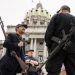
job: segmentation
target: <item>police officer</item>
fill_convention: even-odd
[[[53,36],[59,39],[62,39],[64,35],[65,33],[65,35],[69,34],[70,31],[72,26],[75,26],[75,17],[73,15],[69,14],[70,12],[70,7],[69,7],[65,5],[61,7],[59,11],[59,13],[55,14],[51,19],[46,31],[45,36],[45,41],[48,48],[48,53],[51,53],[56,46],[61,42],[59,41],[57,42],[50,39],[53,37]],[[48,75],[59,75],[60,74],[61,66],[62,68],[62,63],[64,63],[67,75],[75,75],[75,36],[74,34],[71,38],[71,43],[72,41],[71,45],[66,48],[66,49],[65,51],[62,47],[61,49],[51,60],[47,60],[49,61],[46,63],[46,69],[48,73]],[[63,31],[64,29],[64,33]]]
[[[15,29],[16,30],[16,34],[9,33],[4,42],[3,46],[7,49],[6,52],[6,53],[1,60],[0,64],[1,74],[2,75],[16,75],[16,74],[18,70],[21,71],[20,65],[19,64],[15,57],[14,58],[11,54],[12,51],[15,51],[18,57],[20,57],[25,63],[24,52],[23,54],[24,49],[23,51],[23,45],[22,36],[25,32],[26,28],[27,30],[27,25],[25,24],[18,24]]]
[[[31,49],[27,51],[27,56],[25,58],[26,63],[29,65],[28,71],[28,75],[38,75],[36,67],[39,65],[38,61],[34,56],[33,58],[33,54],[34,50],[32,49]]]

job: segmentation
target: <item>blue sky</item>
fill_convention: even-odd
[[[71,14],[75,15],[75,0],[33,0],[33,3],[32,0],[0,0],[0,16],[1,16],[4,23],[5,27],[8,25],[15,25],[22,22],[24,19],[26,12],[31,9],[34,8],[39,1],[42,3],[43,7],[44,8],[52,15],[56,13],[56,12],[62,5],[66,5],[70,6],[71,10]],[[0,33],[1,37],[0,35],[0,40],[3,40],[4,38],[1,28],[0,29]]]

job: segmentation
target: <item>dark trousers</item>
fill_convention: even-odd
[[[26,75],[38,75],[38,73],[36,72],[28,72],[28,74]]]
[[[16,75],[16,73],[12,71],[8,71],[7,69],[1,69],[1,71],[0,75]]]
[[[61,50],[60,51],[60,52],[54,56],[51,60],[47,60],[49,61],[46,63],[46,69],[48,73],[48,75],[59,75],[63,62],[64,63],[67,75],[75,75],[75,50],[74,49],[72,50],[67,50],[69,51],[65,50],[67,51]]]

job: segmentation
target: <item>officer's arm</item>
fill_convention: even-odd
[[[51,38],[53,35],[55,29],[56,21],[56,15],[54,15],[51,19],[46,31],[45,36],[45,40],[47,47],[50,47],[51,43]]]
[[[5,40],[3,46],[10,49],[14,49],[19,48],[18,45],[18,43],[16,41],[15,43],[11,41],[14,39],[12,35],[13,34],[8,34],[8,35]]]
[[[75,17],[73,16],[72,15],[71,21],[70,25],[71,23],[71,27],[70,32],[73,32],[73,36],[72,34],[71,38],[74,42],[75,40]]]

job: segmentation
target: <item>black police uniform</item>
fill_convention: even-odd
[[[58,13],[60,14],[55,14],[52,18],[47,28],[45,35],[45,41],[48,48],[48,53],[52,52],[52,50],[59,44],[57,43],[56,42],[51,40],[52,37],[54,36],[61,39],[63,38],[63,32],[62,31],[63,29],[66,35],[69,34],[70,30],[73,25],[75,26],[75,17],[67,13],[63,14],[64,13]],[[70,46],[65,50],[61,49],[50,61],[49,59],[47,63],[46,64],[46,69],[48,73],[48,75],[59,75],[62,64],[63,62],[64,64],[66,69],[67,75],[75,75],[75,33],[71,38],[71,42],[72,42]]]
[[[13,34],[12,33],[8,34],[8,35],[3,45],[7,50],[6,49],[6,53],[3,58],[2,58],[0,63],[1,75],[16,75],[17,71],[20,70],[21,72],[21,69],[19,65],[19,64],[15,58],[16,57],[11,56],[11,51],[14,50],[19,57],[22,57],[20,58],[24,61],[25,60],[24,55],[22,48],[18,46],[18,43],[21,42],[19,41],[23,39],[17,34]]]

